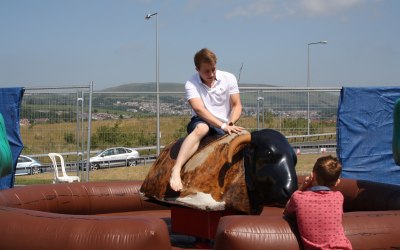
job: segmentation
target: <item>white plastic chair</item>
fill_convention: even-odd
[[[57,183],[66,182],[70,183],[76,181],[80,182],[80,180],[79,176],[71,176],[67,175],[65,169],[65,165],[64,161],[63,156],[57,153],[49,153],[48,155],[50,158],[51,159],[54,171],[54,175],[53,184]],[[59,175],[57,161],[57,157],[59,158],[62,172],[62,176]]]

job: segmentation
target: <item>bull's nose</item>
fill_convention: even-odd
[[[285,198],[287,198],[291,196],[291,194],[290,190],[289,190],[285,188],[282,190],[282,191]]]
[[[290,188],[283,188],[282,192],[284,197],[287,199],[289,199],[293,193],[296,189],[292,187],[288,187]]]
[[[285,185],[281,188],[281,194],[284,199],[289,199],[294,192],[295,191],[297,190],[297,178],[293,179],[292,179]]]
[[[291,196],[293,192],[297,190],[297,180],[295,180],[289,183],[288,184],[284,189],[285,191],[288,195],[289,196]]]
[[[291,189],[284,188],[280,188],[280,189],[275,191],[270,198],[272,199],[270,200],[275,202],[274,203],[282,205],[285,205],[286,203],[290,198],[293,192]]]

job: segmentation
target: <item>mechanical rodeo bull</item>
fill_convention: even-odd
[[[181,175],[184,188],[180,192],[176,192],[171,189],[169,183],[171,172],[183,140],[183,138],[167,146],[154,163],[141,187],[140,191],[144,196],[161,201],[209,211],[228,210],[248,214],[260,214],[264,206],[269,206],[273,205],[284,206],[290,196],[297,188],[297,179],[295,168],[297,157],[287,140],[281,133],[270,129],[251,132],[244,131],[240,134],[225,135],[219,138],[207,137],[203,139],[197,151],[182,168]]]

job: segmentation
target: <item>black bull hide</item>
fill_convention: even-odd
[[[292,148],[284,136],[275,130],[265,129],[249,133],[245,131],[239,135],[235,134],[227,135],[217,138],[205,137],[197,151],[182,168],[181,175],[184,188],[181,192],[174,192],[169,185],[169,178],[183,139],[177,141],[167,146],[161,153],[151,168],[139,191],[145,196],[159,200],[205,210],[228,210],[242,212],[248,214],[260,214],[263,206],[274,205],[283,206],[297,188],[297,178],[295,170],[297,158]]]

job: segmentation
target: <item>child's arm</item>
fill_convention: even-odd
[[[295,195],[295,192],[291,197],[287,203],[283,212],[283,215],[286,216],[291,216],[295,215],[296,211],[295,207],[297,206],[293,203],[295,203],[293,200],[293,195]],[[313,174],[311,174],[305,178],[303,183],[302,183],[298,189],[298,191],[305,191],[311,187],[312,187],[313,183]]]
[[[309,176],[307,176],[304,180],[304,181],[300,186],[298,189],[300,191],[304,191],[310,188],[311,186],[312,188],[312,180],[313,176],[311,175]]]
[[[284,209],[283,214],[285,216],[294,216],[295,214],[295,212],[294,207],[292,203],[293,203],[292,199],[289,199],[289,200],[286,205]]]

